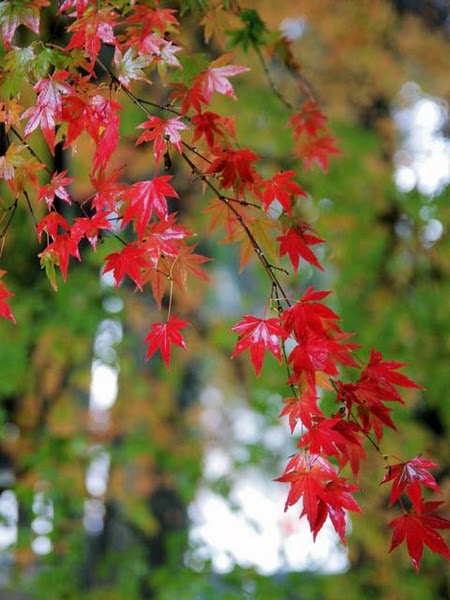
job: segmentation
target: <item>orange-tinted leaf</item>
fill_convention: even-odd
[[[187,278],[189,274],[206,281],[208,280],[208,274],[199,266],[211,260],[210,258],[197,254],[194,252],[196,245],[191,246],[185,245],[180,247],[175,258],[174,259],[171,268],[171,275],[175,284],[184,291],[187,287]]]

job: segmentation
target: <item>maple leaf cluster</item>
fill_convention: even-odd
[[[372,350],[367,364],[363,369],[352,355],[357,345],[348,341],[349,336],[338,326],[339,316],[321,301],[331,293],[310,288],[297,303],[283,311],[279,318],[261,319],[248,315],[230,330],[239,335],[232,358],[249,349],[256,376],[260,374],[266,350],[281,362],[283,344],[290,339],[292,348],[287,355],[287,363],[291,368],[291,375],[288,382],[296,394],[285,399],[280,415],[287,417],[292,433],[299,426],[302,432],[297,444],[299,451],[288,462],[284,472],[277,480],[290,486],[285,510],[302,500],[301,516],[307,516],[314,539],[329,517],[342,542],[346,544],[346,511],[362,512],[353,495],[359,488],[340,474],[348,463],[356,480],[362,461],[365,457],[364,442],[373,432],[379,443],[386,427],[394,429],[389,402],[403,402],[397,387],[420,388],[409,378],[397,371],[406,365],[395,361],[385,361],[380,353]],[[408,512],[401,502],[404,514],[389,523],[393,529],[392,550],[405,540],[415,568],[419,571],[423,545],[447,558],[450,552],[444,540],[436,530],[450,527],[450,522],[435,512],[444,504],[438,501],[425,502],[422,493],[423,485],[440,494],[440,489],[429,470],[437,466],[433,461],[419,457],[409,461],[389,466],[381,483],[394,481],[389,504],[400,501],[403,491],[412,505],[412,510]],[[319,405],[319,387],[334,391],[339,409],[332,415],[325,415]],[[341,364],[361,371],[356,383],[344,383],[339,377]]]
[[[178,77],[186,50],[178,39],[180,25],[175,9],[161,8],[158,2],[128,2],[64,0],[56,12],[69,38],[64,48],[37,40],[25,49],[40,67],[23,72],[28,86],[26,95],[4,82],[0,102],[0,121],[8,139],[7,151],[0,159],[0,176],[6,181],[17,203],[24,198],[38,218],[36,230],[42,248],[38,256],[53,288],[57,290],[56,266],[66,280],[71,257],[81,261],[87,245],[96,251],[101,240],[106,245],[103,273],[112,273],[116,289],[128,280],[140,291],[148,290],[161,311],[165,295],[168,299],[168,312],[143,335],[147,361],[159,351],[168,370],[173,346],[187,348],[183,331],[190,323],[171,311],[174,290],[186,292],[191,278],[208,279],[202,266],[210,259],[197,253],[191,239],[197,234],[179,223],[176,207],[182,202],[170,172],[174,159],[186,167],[190,180],[201,181],[206,197],[207,234],[221,230],[224,242],[240,244],[242,269],[253,256],[259,260],[269,280],[268,304],[276,316],[245,315],[230,331],[238,336],[231,358],[236,358],[248,351],[257,377],[262,373],[266,350],[288,369],[287,385],[290,391],[281,411],[292,431],[300,430],[298,449],[277,481],[290,484],[286,508],[300,502],[315,539],[328,517],[345,545],[347,511],[362,512],[353,495],[359,488],[341,473],[348,465],[355,480],[365,457],[364,442],[369,438],[377,448],[386,427],[394,430],[390,402],[403,402],[398,389],[420,387],[398,371],[405,364],[386,360],[374,349],[365,367],[355,355],[358,346],[341,327],[339,316],[323,302],[331,293],[309,288],[297,302],[288,297],[280,280],[285,264],[297,274],[301,268],[324,270],[318,256],[325,242],[302,216],[302,200],[308,197],[294,170],[279,171],[268,177],[259,154],[237,142],[233,118],[216,113],[212,106],[217,95],[236,101],[232,78],[245,74],[249,68],[233,64],[229,53],[194,71],[191,77]],[[423,499],[423,486],[439,494],[439,488],[429,471],[436,464],[420,457],[390,466],[382,483],[393,481],[390,504],[401,502],[404,495],[413,507],[390,523],[393,530],[392,550],[404,541],[418,571],[424,545],[448,558],[449,550],[436,530],[448,527],[448,521],[436,514],[442,503]],[[326,117],[309,91],[287,120],[294,139],[293,153],[307,169],[315,162],[326,172],[330,155],[339,154],[328,128]],[[74,178],[67,171],[54,172],[33,148],[37,134],[42,136],[52,156],[57,143],[75,152],[82,138],[92,144],[91,171],[85,175],[92,187],[92,195],[81,203],[69,190]],[[45,0],[29,0],[18,3],[0,2],[0,36],[10,62],[17,50],[13,40],[20,24],[39,34],[41,9],[50,4]],[[122,145],[131,141],[147,153],[154,172],[145,181],[122,181],[118,158]],[[142,120],[124,142],[121,135],[121,105],[126,98],[141,110]],[[14,296],[0,280],[0,316],[15,322],[6,299]],[[336,413],[325,415],[318,400],[324,389],[336,396]],[[152,84],[159,82],[167,100],[155,102],[151,94]],[[356,373],[351,382],[341,380],[344,367]],[[102,60],[102,47],[111,48],[109,63]],[[54,60],[37,60],[44,51]],[[21,144],[9,139],[13,132]]]
[[[441,508],[444,502],[438,501],[424,502],[422,487],[427,487],[439,493],[442,491],[429,470],[438,467],[435,462],[418,456],[408,461],[387,466],[382,484],[393,481],[389,505],[399,502],[403,510],[403,514],[391,521],[389,525],[393,530],[393,535],[390,551],[394,550],[401,543],[406,541],[408,551],[417,572],[419,572],[424,543],[433,551],[449,559],[450,551],[443,538],[436,530],[450,528],[450,521],[436,513],[437,509]],[[406,512],[402,498],[403,493],[412,505],[412,511]]]
[[[327,120],[316,101],[308,99],[304,102],[299,111],[294,113],[290,118],[289,123],[292,128],[292,133],[294,141],[294,152],[296,156],[302,160],[305,168],[309,168],[312,164],[316,164],[325,172],[327,172],[329,155],[339,155],[340,151],[336,146],[336,140],[330,134],[327,125]]]

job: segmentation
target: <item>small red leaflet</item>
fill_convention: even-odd
[[[153,323],[149,333],[144,340],[148,345],[146,356],[146,361],[159,349],[168,370],[170,370],[170,357],[171,345],[174,344],[184,349],[187,347],[183,336],[180,330],[190,324],[186,321],[179,319],[176,314],[170,317],[166,323]]]
[[[383,400],[396,401],[405,404],[395,386],[410,388],[424,389],[402,373],[393,372],[403,367],[408,363],[393,361],[384,361],[381,353],[372,349],[368,363],[361,375],[359,381],[360,386],[366,388],[370,387],[372,392],[377,395],[379,400]]]
[[[55,239],[58,234],[59,227],[66,232],[70,231],[70,226],[67,220],[61,215],[55,211],[51,211],[44,217],[39,221],[37,228],[37,234],[40,241],[42,234],[44,231],[51,237]]]
[[[386,467],[386,472],[381,484],[394,480],[393,482],[389,505],[392,506],[401,496],[405,492],[411,501],[416,510],[420,510],[422,503],[422,493],[421,486],[425,486],[439,493],[441,491],[436,481],[429,471],[429,469],[437,467],[437,463],[419,456],[408,461],[390,466]]]
[[[283,400],[284,406],[279,416],[288,416],[291,433],[293,432],[298,422],[308,428],[312,426],[312,418],[324,415],[317,405],[318,398],[315,389],[313,390],[309,388],[301,394],[299,398],[295,397],[290,397]]]
[[[91,217],[79,217],[74,220],[71,231],[71,237],[77,241],[77,244],[84,236],[89,242],[95,251],[96,250],[98,238],[100,233],[100,229],[105,230],[110,230],[114,227],[112,223],[108,218],[109,212],[97,212]]]
[[[231,356],[233,358],[249,348],[250,350],[251,358],[257,377],[260,374],[264,358],[265,350],[270,352],[281,362],[282,358],[279,337],[283,340],[288,336],[287,332],[281,327],[277,318],[262,319],[249,315],[247,315],[229,331],[239,334],[240,338],[236,343],[234,350]]]
[[[67,232],[63,234],[56,234],[53,241],[38,255],[41,259],[41,264],[50,259],[52,263],[58,265],[61,271],[64,281],[66,281],[70,255],[81,261],[81,257],[79,253],[78,244]]]
[[[49,210],[52,208],[55,196],[69,204],[72,202],[70,196],[65,187],[71,184],[75,179],[66,176],[68,171],[63,171],[54,173],[50,182],[40,188],[37,199],[38,202],[45,201]]]
[[[150,116],[149,119],[139,125],[138,128],[146,130],[137,138],[136,145],[140,145],[144,142],[154,141],[154,154],[156,166],[158,166],[162,156],[168,147],[168,141],[181,153],[182,151],[182,139],[179,132],[188,128],[187,125],[180,121],[180,117],[176,117],[166,120],[164,120],[156,116]]]
[[[97,10],[86,11],[85,15],[81,16],[66,29],[73,34],[65,50],[78,49],[84,50],[86,54],[90,59],[92,66],[92,70],[101,47],[102,42],[114,46],[117,44],[114,33],[114,21],[118,18],[117,14],[108,8]],[[89,63],[86,63],[89,67]]]
[[[200,112],[191,118],[191,123],[195,126],[194,134],[192,138],[192,143],[203,137],[211,150],[216,146],[216,138],[224,137],[226,135],[234,137],[234,124],[232,120],[224,118],[213,112],[207,111],[203,113]]]
[[[151,266],[145,255],[145,249],[140,247],[136,242],[131,242],[124,247],[121,251],[112,253],[105,257],[105,261],[104,274],[112,270],[115,283],[116,290],[127,274],[136,284],[139,289],[142,289],[142,270]]]
[[[168,182],[173,178],[169,175],[158,176],[151,180],[137,182],[130,186],[124,193],[125,205],[123,216],[122,227],[132,220],[134,220],[136,231],[140,239],[143,236],[154,211],[162,220],[167,220],[169,216],[167,202],[167,197],[178,198],[178,194]]]
[[[308,231],[315,232],[309,225],[304,224],[293,227],[290,227],[284,235],[277,238],[280,243],[280,256],[288,255],[295,272],[298,272],[299,264],[301,258],[322,271],[324,270],[314,253],[308,248],[311,246],[324,243],[324,240],[315,235],[311,235]]]
[[[271,179],[263,181],[262,185],[265,189],[263,196],[263,208],[267,211],[273,202],[278,201],[286,212],[291,216],[292,210],[292,198],[297,195],[307,197],[307,193],[296,183],[290,180],[295,176],[295,171],[286,171],[275,174]]]
[[[8,290],[4,282],[0,280],[0,316],[4,318],[8,319],[15,323],[16,321],[13,315],[9,306],[5,300],[9,297],[14,296],[14,294]],[[0,279],[5,275],[6,271],[0,269]]]
[[[205,172],[207,174],[220,174],[221,185],[226,189],[233,188],[239,193],[243,191],[245,187],[254,183],[257,177],[257,174],[251,162],[259,161],[259,157],[251,150],[244,148],[238,150],[222,149],[218,148],[214,153],[217,157],[211,164]]]
[[[69,94],[72,90],[71,86],[65,81],[68,76],[68,71],[56,71],[53,75],[48,78],[39,80],[34,89],[38,94],[36,105],[30,107],[24,111],[21,118],[29,118],[28,122],[24,130],[24,137],[30,135],[36,128],[40,127],[51,153],[54,154],[55,132],[55,126],[56,122],[61,120],[62,116],[62,102],[63,96]]]
[[[233,65],[219,66],[226,62],[231,56],[229,53],[212,62],[209,68],[195,78],[195,82],[200,88],[202,94],[208,104],[210,103],[211,97],[214,92],[236,99],[233,87],[227,78],[249,71],[248,67]]]
[[[324,113],[320,109],[319,105],[315,102],[308,101],[303,103],[298,112],[293,114],[289,120],[289,124],[293,127],[295,134],[299,136],[304,132],[308,137],[312,138],[316,137],[320,131],[326,128],[327,119]]]

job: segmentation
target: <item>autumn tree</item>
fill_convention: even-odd
[[[251,388],[268,376],[264,364],[270,360],[279,404],[275,409],[295,437],[295,451],[276,480],[289,484],[285,506],[307,519],[314,539],[328,519],[346,546],[348,512],[356,514],[355,527],[364,526],[365,493],[361,481],[377,472],[377,502],[384,503],[392,536],[385,554],[403,544],[418,573],[425,548],[447,559],[450,554],[442,533],[450,523],[444,516],[438,462],[419,444],[407,454],[390,450],[401,404],[418,402],[428,381],[415,382],[405,371],[406,360],[384,355],[371,341],[367,348],[360,343],[360,330],[348,332],[327,274],[340,228],[314,217],[316,194],[319,199],[331,164],[346,160],[345,151],[329,123],[323,98],[348,94],[357,108],[353,119],[383,128],[375,107],[387,107],[390,94],[380,82],[377,96],[368,98],[356,80],[344,86],[338,77],[325,81],[299,59],[287,32],[270,30],[258,11],[235,3],[181,2],[178,10],[158,2],[62,1],[0,2],[2,69],[1,85],[2,269],[0,308],[9,342],[4,363],[21,362],[10,382],[4,383],[5,463],[16,489],[25,526],[38,511],[36,498],[50,497],[55,515],[55,550],[51,558],[67,555],[65,533],[79,531],[84,469],[92,449],[121,443],[120,418],[142,420],[154,437],[147,453],[139,453],[144,473],[137,472],[134,483],[151,499],[150,515],[135,509],[132,496],[105,504],[113,527],[124,523],[131,536],[146,543],[127,565],[162,562],[161,532],[185,530],[184,502],[174,492],[169,472],[157,466],[178,443],[196,478],[200,469],[199,447],[186,433],[190,398],[180,397],[170,406],[148,405],[143,418],[142,403],[120,402],[116,424],[102,423],[91,409],[88,439],[76,446],[76,432],[88,412],[63,393],[68,376],[73,389],[82,388],[72,364],[86,364],[85,343],[102,317],[100,308],[90,309],[97,298],[111,302],[111,287],[127,296],[129,334],[139,337],[145,351],[139,354],[140,368],[160,372],[159,356],[169,373],[156,391],[158,402],[199,375],[186,355],[211,346],[199,308],[206,294],[210,259],[219,255],[218,244],[229,246],[243,278],[259,278],[247,291],[256,294],[242,315],[227,327],[234,344],[229,354]],[[355,50],[358,38],[343,39],[345,14],[333,22],[332,6],[310,8],[309,20],[335,50],[327,61],[351,54],[354,73],[372,76],[369,56],[364,62]],[[264,97],[276,113],[261,135],[279,136],[281,153],[274,157],[245,123],[247,107],[256,101],[242,83],[258,70],[264,81]],[[338,9],[352,18],[380,17],[379,27],[358,30],[366,47],[395,28],[395,16],[385,2],[377,9],[364,2],[360,7]],[[346,284],[363,299],[391,278],[388,255],[373,287]],[[126,484],[125,457],[133,448],[118,450],[118,469],[111,475],[110,492]],[[396,206],[381,207],[376,218],[395,227],[403,214]],[[48,333],[38,325],[51,304],[61,320]],[[154,594],[158,584],[136,575],[136,594]],[[17,552],[17,566],[31,564],[26,542]],[[31,322],[37,339],[24,341],[21,321]],[[62,477],[78,491],[58,498]],[[25,384],[29,362],[39,386]],[[68,463],[62,476],[56,461],[65,455]],[[75,553],[79,537],[73,535],[68,546]],[[92,586],[89,569],[84,568],[85,587]],[[40,291],[38,297],[26,291],[31,285]],[[335,118],[346,111],[342,99]],[[125,368],[122,382],[134,378]],[[349,179],[354,168],[346,164]],[[249,379],[248,364],[256,379]]]

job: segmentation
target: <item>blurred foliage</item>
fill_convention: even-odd
[[[215,258],[210,270],[212,287],[202,283],[176,299],[177,308],[196,324],[187,333],[189,353],[177,352],[170,375],[155,359],[144,365],[143,338],[150,322],[158,319],[156,308],[124,285],[119,292],[125,308],[109,312],[112,289],[99,281],[99,258],[86,255],[82,264],[71,264],[68,282],[55,295],[39,270],[31,216],[22,208],[16,214],[3,247],[2,268],[7,269],[18,325],[0,323],[1,489],[10,490],[14,473],[20,525],[17,543],[0,556],[0,582],[2,599],[138,599],[235,600],[243,598],[301,600],[340,599],[432,600],[449,597],[450,583],[439,558],[427,553],[419,576],[413,576],[404,551],[389,555],[387,496],[379,485],[384,465],[378,454],[367,448],[369,465],[362,471],[360,499],[364,514],[353,519],[348,571],[339,575],[282,572],[270,578],[239,566],[226,575],[215,573],[208,561],[196,568],[185,567],[189,524],[187,509],[203,479],[204,447],[218,445],[230,452],[231,472],[214,486],[226,495],[234,478],[251,465],[264,469],[267,480],[277,475],[280,460],[291,452],[291,439],[277,456],[260,442],[248,445],[245,460],[234,457],[229,424],[211,434],[202,427],[200,395],[207,386],[221,386],[226,404],[239,395],[258,416],[263,430],[276,425],[280,405],[273,399],[283,386],[269,359],[256,383],[245,360],[228,361],[232,341],[227,332],[238,314],[259,309],[267,295],[266,282],[255,264],[240,274],[236,249],[217,245],[215,236],[206,236],[198,250]],[[428,389],[408,396],[406,408],[394,409],[399,432],[386,438],[383,451],[406,458],[422,451],[440,462],[439,483],[448,497],[450,465],[448,454],[450,403],[446,400],[450,336],[449,238],[446,232],[435,244],[423,244],[423,206],[448,229],[450,206],[448,188],[433,198],[398,191],[393,182],[393,159],[400,142],[390,111],[404,83],[413,79],[428,95],[449,100],[448,35],[439,20],[428,12],[409,10],[407,2],[261,1],[248,3],[239,17],[227,15],[222,3],[208,18],[213,54],[235,47],[235,64],[250,64],[252,72],[235,83],[239,104],[219,99],[217,107],[236,117],[238,138],[265,157],[267,172],[298,167],[291,155],[285,107],[271,90],[274,86],[292,103],[298,102],[298,89],[273,52],[271,58],[259,53],[260,44],[271,39],[265,28],[278,28],[285,18],[294,19],[305,30],[293,44],[295,58],[330,117],[343,156],[332,161],[328,174],[300,171],[299,180],[312,196],[301,207],[326,242],[324,275],[305,266],[288,286],[296,297],[311,284],[336,291],[333,300],[346,328],[366,350],[373,346],[390,358],[411,363],[409,374]],[[90,379],[96,333],[104,319],[119,320],[124,336],[114,344],[110,366],[120,365],[118,401],[97,423],[89,411]],[[95,453],[104,450],[109,454],[109,482],[104,497],[103,531],[85,530],[86,470]],[[54,507],[50,537],[54,551],[39,557],[31,549],[35,494],[42,494]],[[183,219],[194,231],[205,225],[199,190],[174,162],[176,188],[183,191]],[[183,35],[201,51],[205,51],[199,19],[212,2],[180,2],[191,23]],[[129,146],[120,157],[130,181],[149,170],[144,151]],[[122,132],[133,129],[140,118],[131,102],[123,100]],[[189,79],[205,65],[202,57],[184,60],[180,76]],[[64,156],[75,178],[90,155],[82,149],[75,157]],[[75,182],[74,191],[81,199],[91,191]],[[152,86],[153,100],[158,103],[165,93]],[[269,83],[260,58],[273,79]]]

